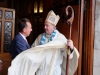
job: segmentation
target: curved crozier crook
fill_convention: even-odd
[[[72,23],[74,19],[74,11],[72,7],[71,6],[67,6],[65,10],[66,10],[66,15],[71,17],[67,20],[67,22],[69,26],[69,35],[68,39],[71,39],[72,26]],[[69,59],[70,55],[69,57],[70,53],[70,47],[68,46],[67,54],[66,67],[66,75],[68,75],[69,71],[69,63],[70,63]],[[68,9],[71,9],[71,14],[70,14]]]
[[[69,14],[68,9],[71,9],[72,15],[71,13],[71,17],[67,20],[67,23],[70,23],[72,26],[72,23],[74,19],[74,11],[72,7],[71,6],[67,6],[66,9],[66,13],[67,17]]]

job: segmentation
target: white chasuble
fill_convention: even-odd
[[[11,65],[8,70],[8,75],[65,75],[66,71],[65,73],[67,54],[66,55],[67,51],[67,47],[66,46],[67,40],[64,35],[63,35],[57,31],[57,35],[54,37],[53,41],[48,42],[48,43],[43,45],[39,45],[41,37],[41,35],[39,35],[39,36],[35,41],[32,46],[36,46],[34,47],[33,47],[19,54],[11,63]],[[72,54],[71,55],[70,59],[69,70],[68,75],[73,75],[77,69],[78,63],[79,54],[76,48],[74,48],[74,50]],[[73,54],[73,58],[72,56]]]

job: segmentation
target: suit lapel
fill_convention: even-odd
[[[27,48],[30,48],[30,46],[26,40],[19,34],[17,35],[19,35],[21,40],[23,40],[24,44],[28,45],[27,46]]]

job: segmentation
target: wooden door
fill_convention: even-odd
[[[11,60],[10,49],[11,40],[13,39],[14,35],[15,20],[15,10],[13,9],[4,8],[0,8],[0,59],[2,60],[3,64],[3,69],[0,73],[0,75],[7,75],[8,68],[10,65]]]

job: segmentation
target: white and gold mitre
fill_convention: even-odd
[[[55,25],[55,27],[58,22],[60,18],[60,17],[53,12],[53,10],[52,10],[48,13],[47,17],[45,21],[49,22],[54,25]]]

